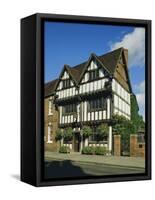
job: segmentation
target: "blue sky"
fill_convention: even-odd
[[[45,39],[44,37],[45,45],[44,47],[45,51],[45,83],[58,77],[65,63],[71,66],[74,66],[82,62],[86,61],[93,52],[97,55],[101,55],[107,52],[120,47],[121,46],[128,48],[129,54],[129,68],[130,78],[133,90],[137,97],[140,109],[140,113],[144,116],[145,110],[145,104],[144,100],[145,92],[145,30],[142,28],[131,27],[125,26],[116,26],[104,25],[82,24],[49,22],[45,22]]]

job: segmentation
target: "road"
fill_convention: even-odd
[[[144,173],[145,168],[141,168],[122,166],[117,166],[105,164],[96,164],[92,163],[80,162],[68,160],[55,160],[51,161],[46,161],[45,164],[45,178],[55,178],[70,177],[74,177],[93,176],[110,175],[129,174]]]

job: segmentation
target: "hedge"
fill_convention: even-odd
[[[107,151],[108,152],[106,148],[107,147],[99,147],[101,146],[94,147],[86,146],[88,147],[84,147],[82,150],[82,154],[93,155],[106,155]]]
[[[99,147],[99,146],[95,148],[95,154],[98,155],[106,155],[107,151],[106,147]]]
[[[83,147],[82,152],[82,154],[92,155],[96,152],[95,151],[94,147],[92,147],[86,146],[88,147]]]
[[[59,153],[70,153],[70,148],[66,146],[61,146],[59,150]]]

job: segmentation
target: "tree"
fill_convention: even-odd
[[[140,116],[138,112],[139,110],[138,103],[135,95],[132,94],[131,97],[131,120],[135,126],[135,130],[136,134],[139,130],[140,129],[145,129],[145,123],[142,116],[141,115]]]
[[[63,137],[64,135],[64,140],[67,142],[72,140],[73,136],[73,131],[71,127],[67,128],[64,130],[64,134]]]
[[[82,128],[83,132],[84,139],[85,138],[87,138],[93,134],[92,129],[88,126],[83,126],[83,130]]]
[[[107,124],[101,124],[97,129],[97,136],[98,140],[104,140],[102,139],[107,138],[109,132],[109,128]]]
[[[141,129],[145,129],[145,123],[142,116],[139,115],[138,126],[139,124],[138,130]]]
[[[58,141],[60,141],[63,137],[63,133],[61,129],[57,129],[56,132],[55,140]]]
[[[130,134],[134,134],[136,133],[136,129],[135,125],[132,121],[127,119],[123,116],[118,115],[114,115],[113,117],[114,121],[113,129],[115,133],[116,134],[120,134],[121,136],[121,138],[122,150],[126,152],[129,152],[130,136]]]

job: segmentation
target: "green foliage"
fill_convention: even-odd
[[[58,141],[60,141],[63,137],[63,133],[61,129],[57,129],[56,132],[55,140]]]
[[[64,130],[64,136],[63,134],[64,138],[65,139],[63,140],[67,142],[72,140],[73,136],[73,131],[71,127],[67,128]]]
[[[84,138],[87,138],[93,134],[93,133],[92,129],[88,126],[83,126],[83,127],[82,131],[83,129],[83,134]]]
[[[107,124],[101,124],[97,129],[98,136],[98,140],[102,140],[108,136],[109,128]]]
[[[121,136],[121,138],[122,150],[127,152],[129,151],[130,135],[130,134],[134,134],[136,133],[136,129],[135,125],[132,121],[125,118],[124,116],[114,115],[113,118],[115,121],[114,126],[113,124],[113,129],[115,133],[116,134],[120,134]]]
[[[135,95],[131,95],[131,120],[127,120],[125,117],[117,115],[113,116],[114,122],[113,129],[115,133],[115,134],[119,134],[121,135],[121,139],[122,149],[124,152],[128,152],[129,151],[130,135],[131,134],[137,134],[140,129],[146,130],[145,129],[145,122],[143,120],[142,116],[140,116],[138,112],[139,110],[139,109],[136,97]]]
[[[82,154],[93,155],[95,152],[95,148],[93,147],[86,146],[88,147],[83,147],[82,152]]]
[[[95,154],[98,155],[106,155],[107,152],[106,147],[96,147],[95,150]]]
[[[145,129],[145,122],[143,121],[143,117],[139,115],[138,124],[138,130],[141,129]]]
[[[107,151],[106,147],[102,147],[96,146],[98,147],[86,146],[88,147],[84,147],[82,150],[82,154],[93,155],[106,155]]]
[[[59,150],[59,153],[70,153],[70,148],[66,146],[61,146]]]
[[[143,120],[142,115],[141,117],[138,113],[139,110],[137,100],[135,95],[131,95],[131,120],[134,124],[135,126],[135,130],[137,134],[138,130],[143,129],[145,129],[145,122]]]
[[[113,118],[115,122],[113,126],[113,131],[114,129],[115,134],[121,134],[121,135],[125,133],[125,134],[129,135],[130,134],[135,134],[136,132],[135,124],[130,120],[127,119],[123,116],[117,115],[113,115]]]

